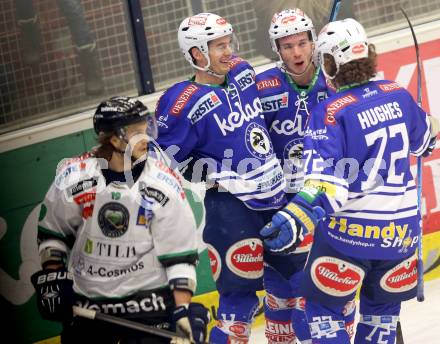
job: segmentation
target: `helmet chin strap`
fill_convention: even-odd
[[[129,144],[129,142],[127,138],[126,133],[124,128],[120,128],[115,132],[118,134],[118,138],[119,138],[124,142],[125,142],[127,146],[126,147],[124,150],[122,150],[114,146],[114,151],[119,154],[121,154],[124,158],[125,152]],[[133,163],[137,161],[138,160],[131,155],[131,158],[130,156],[132,163]]]
[[[226,76],[224,75],[219,74],[215,73],[211,68],[210,70],[211,62],[209,56],[207,56],[205,55],[208,61],[207,65],[205,67],[201,67],[195,64],[193,64],[193,66],[194,68],[207,73],[212,76],[219,78],[223,78]]]
[[[224,75],[218,74],[213,71],[212,70],[208,68],[206,71],[208,74],[218,78],[223,78],[226,76]]]

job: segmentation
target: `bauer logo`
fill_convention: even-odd
[[[393,293],[397,293],[404,292],[410,290],[416,286],[417,282],[417,260],[414,254],[413,256],[406,260],[402,262],[389,271],[381,278],[380,283],[381,287],[388,292]]]
[[[287,108],[288,104],[288,92],[284,92],[284,93],[268,97],[265,97],[261,99],[262,106],[263,112],[269,112],[276,111],[282,108]]]
[[[189,113],[187,117],[191,122],[193,124],[197,123],[200,120],[208,113],[222,104],[222,102],[214,91],[211,91],[199,99],[194,105]]]
[[[324,256],[318,258],[312,263],[311,270],[311,276],[314,284],[322,291],[327,294],[335,296],[346,296],[354,293],[364,278],[365,273],[361,268],[343,260],[334,257]]]
[[[210,260],[210,265],[214,281],[218,281],[217,280],[221,272],[221,260],[218,251],[212,246],[208,244],[207,243],[209,262]]]
[[[171,109],[171,114],[178,116],[187,103],[195,92],[200,88],[194,84],[190,84],[180,93],[176,100]]]
[[[236,81],[242,91],[246,90],[251,85],[255,84],[255,72],[250,69],[246,69],[234,77],[235,81]]]
[[[250,238],[234,243],[228,250],[226,254],[226,263],[228,267],[232,272],[241,277],[251,279],[256,279],[262,277],[263,273],[263,249],[262,240],[255,238]]]
[[[325,124],[329,125],[333,125],[337,122],[336,121],[335,117],[337,112],[349,105],[353,103],[357,102],[357,98],[353,95],[349,94],[334,101],[327,105],[327,114],[325,118]]]

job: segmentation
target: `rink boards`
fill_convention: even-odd
[[[29,282],[29,276],[39,268],[36,240],[36,227],[39,205],[54,175],[56,164],[63,158],[76,155],[95,145],[94,136],[91,127],[91,111],[56,122],[5,135],[0,138],[1,191],[0,236],[0,305],[7,315],[4,325],[15,337],[13,343],[26,343],[44,340],[45,343],[58,343],[59,326],[55,323],[41,320],[35,306],[34,290]],[[423,211],[425,280],[440,278],[440,149],[438,145],[432,156],[423,160]],[[403,30],[391,34],[382,36],[372,40],[377,44],[379,54],[379,69],[383,78],[395,80],[416,95],[416,73],[415,56],[409,31]],[[420,41],[421,58],[425,72],[423,76],[423,99],[424,107],[440,119],[440,98],[437,93],[440,88],[440,23],[433,24],[417,26],[416,31]],[[199,284],[196,299],[204,303],[211,311],[215,320],[218,298],[211,275],[209,258],[201,242],[201,260],[197,271]],[[188,193],[201,230],[203,226],[203,209],[200,202]],[[159,94],[153,94],[141,98],[153,109]],[[263,320],[261,315],[257,317],[256,325],[261,324]]]

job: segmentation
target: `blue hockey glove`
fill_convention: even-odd
[[[38,271],[31,276],[31,281],[36,291],[37,303],[38,309],[41,315],[44,319],[49,320],[64,322],[71,320],[73,316],[72,306],[74,305],[73,281],[71,276],[64,267],[57,269],[47,269]]]
[[[207,326],[210,320],[209,311],[202,304],[198,303],[190,303],[189,305],[185,305],[177,306],[173,312],[172,318],[177,330],[184,333],[191,341],[191,343],[204,344],[206,339],[207,333]]]
[[[315,207],[312,209],[307,209],[304,207],[295,203],[291,202],[284,208],[276,213],[272,218],[272,222],[266,225],[260,232],[264,239],[264,244],[267,250],[275,254],[290,254],[298,247],[304,238],[305,234],[313,232],[319,220],[324,217],[325,214],[323,209],[319,207]]]

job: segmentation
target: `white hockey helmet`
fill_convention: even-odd
[[[223,18],[215,14],[209,13],[200,13],[183,20],[178,29],[178,38],[179,46],[187,61],[196,69],[207,71],[210,65],[210,61],[208,53],[208,42],[218,38],[233,34],[233,30],[232,25]],[[198,48],[207,59],[209,64],[203,68],[195,65],[190,50],[194,47]]]
[[[317,47],[320,62],[324,73],[329,79],[333,79],[339,71],[340,66],[352,61],[355,60],[368,57],[368,39],[365,31],[362,25],[351,17],[343,20],[331,22],[324,27],[319,34],[318,38]],[[332,76],[328,75],[324,67],[324,54],[330,54],[334,59],[336,66],[336,73]]]
[[[271,46],[273,51],[278,54],[279,53],[277,44],[276,40],[280,38],[296,34],[298,33],[310,31],[312,36],[312,40],[316,42],[316,35],[313,23],[311,19],[301,10],[297,8],[292,9],[287,9],[273,15],[273,16],[269,30],[269,34]]]

